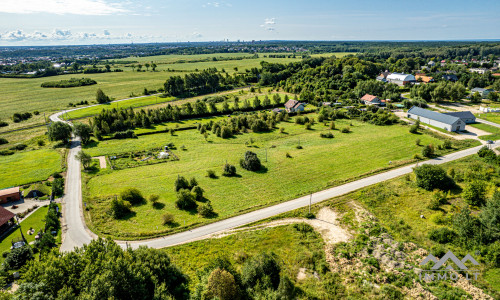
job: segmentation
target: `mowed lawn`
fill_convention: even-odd
[[[61,171],[61,165],[62,157],[56,150],[48,149],[41,149],[27,152],[22,152],[7,156],[0,156],[0,178],[0,189],[29,183],[44,180],[46,180],[52,173]]]
[[[414,143],[418,137],[422,145],[443,143],[432,136],[410,134],[407,126],[377,126],[352,120],[351,133],[341,133],[337,130],[333,131],[335,138],[331,139],[320,138],[320,132],[330,131],[322,124],[315,124],[312,130],[306,130],[303,125],[283,122],[277,125],[286,129],[283,135],[277,130],[270,133],[255,133],[243,134],[226,140],[210,135],[207,141],[195,130],[178,131],[174,137],[167,133],[139,137],[135,139],[106,141],[86,150],[93,156],[114,154],[160,147],[171,142],[178,146],[175,152],[181,161],[158,164],[117,171],[106,170],[90,179],[84,189],[85,199],[91,203],[90,216],[93,229],[102,234],[122,238],[136,238],[163,234],[178,229],[162,225],[162,216],[166,211],[174,214],[179,227],[189,226],[210,221],[199,216],[194,212],[181,211],[175,208],[174,180],[180,175],[190,178],[195,177],[218,214],[218,218],[224,218],[257,208],[288,200],[338,184],[381,168],[385,168],[409,161],[417,153],[421,154],[422,148]],[[133,207],[134,213],[124,220],[114,220],[107,213],[110,200],[91,200],[117,195],[128,186],[138,188],[147,197],[152,194],[159,194],[164,207],[156,210],[150,203]],[[267,171],[247,172],[238,165],[247,150],[257,153]],[[236,166],[239,177],[228,178],[221,175],[223,166],[226,162]],[[207,170],[214,170],[220,178],[214,179],[205,177]],[[349,126],[348,120],[336,120],[336,128]],[[244,145],[252,138],[255,142],[253,146]],[[303,149],[296,149],[299,142]],[[185,152],[179,149],[185,145]],[[286,157],[287,152],[292,158]]]

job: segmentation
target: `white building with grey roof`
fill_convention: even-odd
[[[466,123],[458,117],[429,110],[414,106],[407,111],[407,117],[412,119],[419,120],[423,124],[427,124],[436,127],[444,129],[448,131],[461,131],[465,130]]]

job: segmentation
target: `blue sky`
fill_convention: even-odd
[[[423,0],[417,1],[397,0],[374,1],[370,0],[330,1],[311,0],[307,1],[261,0],[244,1],[230,0],[185,0],[179,1],[164,0],[0,0],[0,45],[96,44],[101,43],[159,42],[239,40],[445,40],[468,39],[500,39],[500,0]]]

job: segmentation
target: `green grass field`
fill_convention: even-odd
[[[44,229],[45,225],[44,220],[48,210],[48,206],[44,206],[39,208],[24,220],[21,223],[21,228],[17,228],[4,238],[0,243],[0,254],[6,251],[10,251],[12,244],[12,240],[15,239],[21,238],[21,229],[23,230],[23,234],[26,239],[29,243],[34,241],[35,239],[36,232]],[[61,231],[59,230],[56,241],[59,245],[61,241]],[[31,235],[27,234],[27,231],[31,228],[35,229],[35,234]],[[0,256],[0,262],[2,262],[5,258],[2,256]],[[62,207],[58,204],[60,209]]]
[[[15,153],[15,154],[7,156],[0,156],[0,174],[3,174],[0,178],[0,189],[21,185],[37,181],[46,180],[52,173],[61,171],[61,163],[62,159],[60,154],[56,150],[48,149],[41,149],[32,151]]]
[[[482,123],[478,123],[474,124],[470,124],[470,126],[490,133],[492,134],[488,135],[480,136],[479,138],[483,140],[496,140],[500,139],[500,128],[486,124]]]
[[[93,156],[114,154],[161,147],[171,142],[177,146],[176,155],[180,157],[179,161],[116,171],[106,170],[91,178],[84,189],[86,201],[91,203],[92,208],[87,216],[90,225],[98,233],[119,238],[135,238],[159,235],[210,221],[200,217],[195,213],[177,210],[174,205],[175,197],[173,183],[179,174],[188,178],[196,177],[220,219],[323,189],[378,170],[394,167],[412,160],[414,154],[421,153],[422,146],[414,145],[418,137],[422,145],[431,144],[437,145],[443,142],[431,136],[409,134],[407,126],[388,126],[380,127],[352,120],[351,133],[347,134],[334,130],[335,139],[321,139],[319,133],[329,131],[323,124],[315,124],[312,130],[306,130],[304,126],[282,122],[277,126],[285,128],[285,134],[281,134],[276,130],[270,133],[254,133],[244,134],[225,140],[211,135],[207,142],[196,130],[178,131],[175,136],[165,134],[150,135],[124,141],[107,140],[85,150]],[[118,194],[127,187],[137,187],[146,197],[152,194],[159,194],[163,209],[155,209],[149,204],[134,207],[134,214],[123,220],[114,220],[106,213],[108,201],[90,199],[94,197],[102,198]],[[239,161],[247,150],[255,151],[268,171],[258,173],[246,171],[239,166]],[[166,212],[174,213],[179,229],[161,225],[161,215]],[[239,177],[229,178],[221,176],[223,164],[227,162],[236,166]],[[213,169],[220,177],[216,179],[206,178],[206,172]],[[348,120],[337,120],[337,129],[350,125]],[[255,142],[253,146],[245,146],[251,137]],[[303,149],[296,149],[299,142]],[[179,150],[184,144],[186,151]],[[288,152],[292,158],[286,158]]]
[[[228,259],[239,272],[246,258],[251,257],[262,252],[272,252],[276,254],[281,264],[282,272],[293,280],[296,278],[300,268],[306,268],[314,270],[314,263],[319,265],[320,261],[326,263],[323,250],[323,242],[320,236],[313,231],[309,233],[305,234],[298,231],[291,225],[288,225],[279,227],[247,232],[239,233],[221,238],[210,239],[164,249],[173,261],[182,271],[190,277],[190,286],[194,286],[198,283],[196,272],[202,269],[215,259],[220,257],[224,257]],[[314,288],[314,282],[308,282],[313,284],[302,281],[301,288]]]

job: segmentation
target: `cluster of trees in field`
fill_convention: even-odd
[[[204,124],[198,124],[197,128],[201,134],[207,136],[207,132],[211,131],[217,136],[223,138],[229,138],[238,133],[250,130],[254,132],[265,132],[275,128],[276,124],[284,120],[286,121],[289,119],[289,115],[284,111],[280,113],[276,113],[262,112],[237,115],[231,118],[226,119],[214,122],[213,120]]]
[[[232,113],[238,111],[248,111],[264,109],[282,105],[282,99],[278,94],[270,98],[266,95],[262,101],[257,97],[250,101],[246,99],[240,103],[239,98],[234,98],[232,107],[227,99],[222,100],[222,108],[217,108],[216,103],[224,98],[214,98],[212,97],[199,100],[193,103],[186,103],[181,106],[171,106],[170,104],[163,108],[135,111],[131,108],[125,109],[120,109],[104,110],[90,120],[90,124],[96,137],[115,132],[124,131],[138,127],[148,127],[154,124],[170,121],[176,121],[184,119]],[[285,96],[283,100],[287,101],[289,97]]]
[[[98,83],[96,81],[89,78],[72,78],[68,80],[65,80],[45,82],[41,84],[41,87],[48,88],[64,88],[75,87],[93,85]]]
[[[428,207],[433,210],[441,210],[441,206],[447,204],[452,197],[448,191],[456,188],[456,182],[464,182],[464,187],[460,196],[467,205],[451,213],[449,217],[440,219],[439,223],[446,226],[429,231],[429,238],[440,244],[435,250],[439,257],[445,253],[444,245],[454,245],[469,250],[479,250],[484,260],[492,267],[496,268],[500,267],[500,194],[497,190],[491,198],[487,198],[487,184],[492,181],[497,182],[498,178],[487,168],[498,168],[500,158],[492,151],[485,147],[477,154],[489,165],[471,164],[471,168],[460,170],[450,168],[447,173],[442,167],[433,165],[425,165],[415,168],[416,184],[420,187],[430,191],[434,190],[431,202]]]
[[[216,68],[210,68],[197,73],[190,73],[183,76],[185,77],[177,76],[169,77],[164,84],[164,92],[169,95],[177,97],[180,96],[193,96],[216,92],[219,91],[231,89],[237,86],[242,86],[246,84],[247,80],[246,76],[238,74],[232,76],[227,74],[224,76],[219,73]]]

